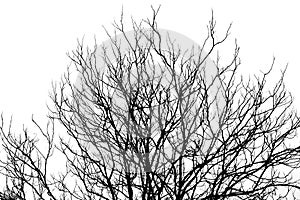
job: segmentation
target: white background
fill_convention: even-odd
[[[46,102],[50,102],[48,97],[52,81],[58,81],[70,62],[65,53],[76,48],[77,39],[85,36],[85,43],[93,45],[95,35],[98,43],[108,39],[103,30],[102,25],[110,29],[110,24],[114,19],[119,20],[121,8],[123,4],[126,22],[130,22],[131,15],[137,20],[151,16],[151,3],[155,8],[161,3],[161,9],[158,17],[159,27],[179,32],[201,44],[206,34],[206,26],[211,16],[211,9],[213,9],[217,24],[217,35],[222,36],[229,24],[233,22],[230,39],[226,42],[225,47],[220,55],[225,60],[233,54],[234,40],[236,38],[241,49],[240,55],[242,62],[240,70],[244,75],[259,73],[259,70],[266,70],[270,66],[273,56],[277,57],[275,71],[279,72],[289,62],[289,66],[286,76],[287,89],[295,96],[295,108],[300,110],[300,90],[298,90],[300,66],[300,27],[300,5],[295,1],[260,1],[256,0],[248,1],[229,0],[211,1],[176,1],[172,0],[156,1],[120,1],[112,0],[108,1],[74,0],[53,0],[49,1],[35,0],[18,1],[14,0],[7,1],[1,0],[0,5],[0,110],[8,120],[12,114],[16,125],[20,127],[24,123],[28,127],[33,113],[39,121],[44,121],[47,113]],[[270,77],[275,80],[278,76]]]
[[[0,1],[0,111],[7,117],[13,115],[15,122],[21,124],[29,122],[32,114],[36,116],[43,116],[47,114],[46,103],[49,99],[48,95],[51,88],[51,81],[58,81],[70,62],[65,53],[72,50],[76,47],[76,40],[85,36],[85,42],[92,45],[95,35],[98,43],[108,39],[103,30],[102,25],[110,29],[114,19],[119,20],[122,4],[124,8],[125,19],[129,22],[132,15],[137,20],[151,16],[150,4],[156,7],[161,3],[161,9],[158,17],[159,27],[179,32],[201,44],[202,40],[206,35],[206,26],[211,15],[211,9],[213,9],[217,24],[217,35],[222,36],[229,24],[233,22],[230,38],[224,46],[228,49],[220,53],[224,60],[233,53],[234,39],[236,38],[241,49],[240,55],[242,62],[240,70],[244,73],[258,73],[262,69],[266,69],[270,66],[273,55],[277,59],[275,71],[279,72],[289,62],[289,66],[286,76],[287,87],[295,97],[295,108],[300,109],[300,92],[298,92],[300,61],[299,57],[300,35],[299,23],[300,15],[298,1],[198,1],[115,1],[91,1],[87,0],[81,1],[56,0],[48,1],[34,0],[20,1]]]

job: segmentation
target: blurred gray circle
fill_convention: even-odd
[[[152,152],[146,154],[142,152],[129,152],[133,149],[128,149],[126,153],[113,147],[117,144],[111,144],[112,140],[102,133],[101,129],[95,129],[95,124],[89,124],[90,123],[85,121],[82,125],[82,135],[84,135],[84,139],[93,155],[107,163],[109,167],[121,170],[128,170],[131,172],[135,170],[142,171],[150,171],[154,168],[162,168],[169,163],[177,159],[181,152],[184,151],[183,146],[180,141],[177,146],[172,142],[165,146],[161,149],[157,149]],[[158,29],[161,38],[154,38],[154,41],[158,43],[160,40],[160,48],[164,50],[170,49],[170,40],[176,43],[174,51],[176,51],[180,48],[181,54],[184,58],[190,56],[191,49],[193,50],[194,60],[200,53],[200,46],[195,42],[189,38],[177,32],[163,29]],[[111,62],[115,60],[116,54],[115,50],[112,46],[112,40],[108,39],[100,45],[95,53],[95,61],[98,74],[105,74],[107,69],[107,62],[103,57],[102,47],[106,47],[105,55]],[[208,56],[201,67],[205,66],[205,76],[209,86],[212,81],[213,83],[210,90],[210,95],[214,98],[218,94],[218,107],[220,108],[224,105],[224,101],[219,98],[218,91],[220,84],[218,80],[213,80],[217,73],[217,69],[213,61]],[[129,31],[124,34],[120,34],[113,37],[114,40],[119,42],[118,50],[122,55],[130,52],[129,44],[134,44],[136,41],[136,31]],[[211,135],[207,137],[207,141],[204,145],[203,149],[208,152],[213,142],[215,133],[218,129],[218,122],[216,117],[210,123],[213,128]],[[154,71],[155,77],[162,77],[159,83],[161,88],[167,85],[172,77],[171,73],[166,73],[167,69],[160,71]],[[113,96],[113,100],[114,104],[118,104],[118,111],[126,110],[126,103],[116,92]],[[84,84],[82,74],[79,74],[74,87],[81,88],[85,88]],[[145,166],[143,158],[148,157],[153,158],[153,155],[157,157],[152,160],[150,167]],[[132,131],[133,136],[137,136],[141,139],[145,139],[147,136],[139,135],[134,131]],[[91,110],[82,111],[86,117],[91,117]],[[138,42],[141,44],[148,41],[146,37],[141,37]],[[193,114],[195,107],[191,107],[188,113]],[[143,130],[143,127],[136,125],[135,130]],[[88,105],[92,106],[91,102],[83,102]],[[203,57],[206,56],[205,52],[201,52]],[[217,109],[216,103],[212,105]],[[178,142],[182,139],[177,137]],[[165,67],[162,63],[160,66]],[[115,118],[116,123],[119,121]],[[149,69],[149,73],[153,72]],[[80,118],[78,123],[81,123]],[[186,116],[187,118],[191,116]]]

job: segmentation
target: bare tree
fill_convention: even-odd
[[[26,186],[37,199],[203,199],[273,199],[296,198],[296,193],[300,188],[299,181],[292,172],[300,166],[300,145],[295,141],[300,123],[299,117],[292,108],[292,96],[285,88],[283,80],[286,68],[276,84],[270,89],[266,88],[267,79],[272,71],[275,58],[268,71],[245,81],[237,72],[240,65],[239,48],[236,43],[231,62],[224,66],[220,64],[218,53],[214,65],[215,72],[209,75],[207,63],[209,58],[228,37],[230,33],[230,25],[222,39],[217,39],[215,31],[216,22],[212,15],[207,28],[208,34],[201,47],[182,48],[170,34],[164,37],[156,22],[158,10],[153,9],[153,17],[139,23],[132,21],[132,33],[125,32],[122,12],[120,22],[114,22],[115,33],[111,34],[107,31],[110,41],[110,46],[96,46],[92,49],[85,48],[82,42],[78,42],[78,47],[69,56],[79,76],[75,85],[71,80],[72,71],[70,67],[59,84],[54,84],[51,96],[53,103],[49,108],[49,123],[45,131],[33,120],[48,148],[38,148],[36,139],[28,136],[26,128],[20,137],[13,135],[10,129],[5,132],[3,120],[0,128],[3,146],[7,156],[6,160],[1,161],[1,168],[8,181],[6,190],[17,199],[27,199]],[[66,171],[59,174],[51,175],[47,164],[55,149],[66,157]],[[60,137],[59,144],[55,147],[53,138],[56,133],[54,126],[56,122],[63,126],[66,135]],[[3,193],[3,199],[9,199],[7,195]]]

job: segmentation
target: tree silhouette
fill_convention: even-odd
[[[296,193],[300,188],[298,179],[293,176],[293,171],[300,166],[300,145],[296,142],[300,119],[292,108],[292,96],[286,90],[283,82],[285,71],[271,89],[266,88],[267,79],[272,71],[275,59],[268,71],[245,81],[237,72],[240,66],[239,49],[236,43],[231,62],[226,65],[220,65],[218,53],[212,69],[207,65],[209,58],[228,37],[230,32],[230,25],[222,39],[218,40],[215,31],[216,24],[213,14],[207,28],[208,34],[201,47],[182,48],[171,35],[164,36],[157,26],[157,18],[158,10],[153,9],[153,17],[139,22],[132,21],[133,38],[125,31],[122,13],[120,22],[114,22],[115,33],[111,34],[107,31],[110,41],[110,46],[96,46],[92,49],[85,48],[82,42],[78,42],[78,46],[69,56],[76,71],[79,75],[76,84],[72,81],[72,71],[70,67],[59,84],[54,84],[51,96],[53,104],[49,106],[49,122],[45,130],[33,119],[40,136],[32,137],[25,128],[20,136],[13,134],[10,127],[5,131],[3,119],[0,127],[3,146],[7,158],[0,161],[1,172],[7,179],[6,190],[17,199],[27,199],[30,195],[38,199],[207,199],[273,199],[296,198]],[[49,160],[54,159],[53,152],[60,152],[66,160],[66,170],[58,174],[49,174]],[[54,126],[62,126],[65,134],[59,138],[59,142],[55,145],[54,138],[58,134]],[[44,140],[46,145],[38,147],[38,139]],[[3,192],[1,199],[10,199],[7,195]],[[211,69],[215,73],[207,73]],[[203,49],[208,49],[206,54]]]

